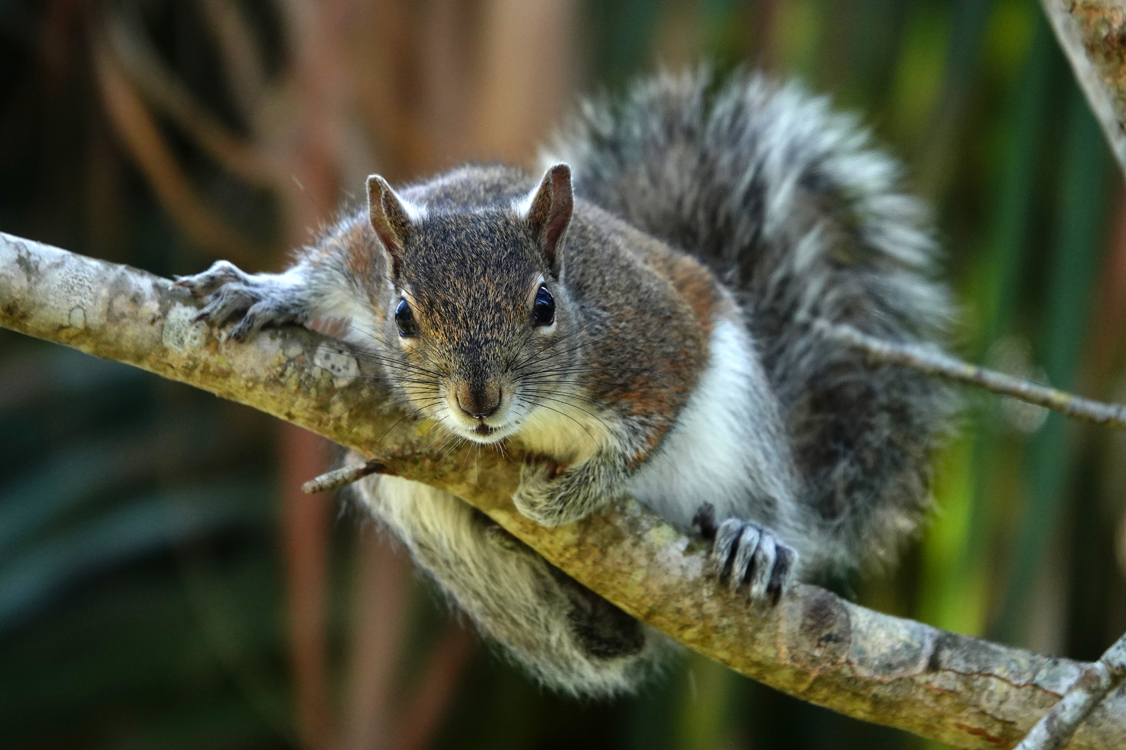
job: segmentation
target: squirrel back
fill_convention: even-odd
[[[944,385],[902,369],[870,367],[859,354],[816,333],[814,320],[845,324],[895,342],[941,341],[952,312],[946,289],[930,277],[936,249],[921,204],[901,191],[898,164],[869,146],[867,136],[851,116],[833,112],[824,98],[811,97],[794,84],[779,87],[759,74],[735,73],[722,82],[707,70],[679,76],[665,75],[638,83],[622,99],[588,102],[546,158],[572,164],[576,193],[640,229],[702,260],[736,294],[779,404],[802,485],[801,501],[820,530],[821,566],[837,572],[891,557],[929,505],[929,460],[951,414],[952,400]]]

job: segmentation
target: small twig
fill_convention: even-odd
[[[824,334],[840,342],[866,353],[870,362],[903,366],[931,376],[939,376],[1050,409],[1076,419],[1119,429],[1126,430],[1126,406],[1095,401],[962,361],[921,345],[892,343],[863,333],[850,326],[833,324],[823,321],[815,321],[814,326]]]
[[[1126,679],[1126,635],[1124,635],[1096,662],[1090,666],[1061,699],[1032,729],[1014,750],[1056,750],[1066,745],[1082,721],[1114,690]]]
[[[305,493],[310,494],[333,491],[349,485],[369,475],[379,473],[389,473],[386,466],[378,460],[371,460],[366,463],[347,466],[325,473],[303,484],[302,489]]]

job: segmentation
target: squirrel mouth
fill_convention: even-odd
[[[479,424],[474,430],[475,433],[483,437],[486,437],[490,435],[495,431],[494,428],[489,426],[485,424]]]

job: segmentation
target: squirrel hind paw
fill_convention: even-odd
[[[795,581],[797,553],[793,548],[780,540],[772,530],[756,523],[734,519],[727,519],[715,527],[711,561],[718,571],[720,582],[728,585],[732,591],[746,590],[748,600],[757,604],[766,603],[776,605],[781,596]]]

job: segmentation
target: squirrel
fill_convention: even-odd
[[[264,326],[310,323],[324,317],[348,321],[342,338],[379,360],[387,381],[414,411],[460,439],[489,446],[510,440],[538,458],[525,462],[513,503],[521,513],[545,526],[572,523],[621,496],[632,496],[684,531],[696,523],[714,536],[711,557],[721,581],[767,607],[795,581],[841,575],[892,556],[929,507],[929,457],[950,422],[951,402],[947,388],[918,374],[866,365],[863,356],[817,332],[815,321],[842,323],[891,341],[941,343],[951,314],[947,290],[932,277],[935,243],[920,202],[900,191],[900,169],[854,121],[794,84],[777,85],[758,73],[736,72],[724,80],[705,70],[640,81],[622,99],[589,101],[557,140],[539,181],[518,168],[471,164],[396,190],[378,175],[367,179],[368,205],[347,213],[281,274],[247,274],[226,261],[176,282],[206,302],[196,317],[217,326],[238,319],[229,336],[243,341]],[[563,574],[478,511],[448,493],[396,477],[368,477],[357,485],[361,501],[406,545],[415,560],[483,631],[544,684],[578,695],[608,695],[631,690],[662,662],[670,641]]]

